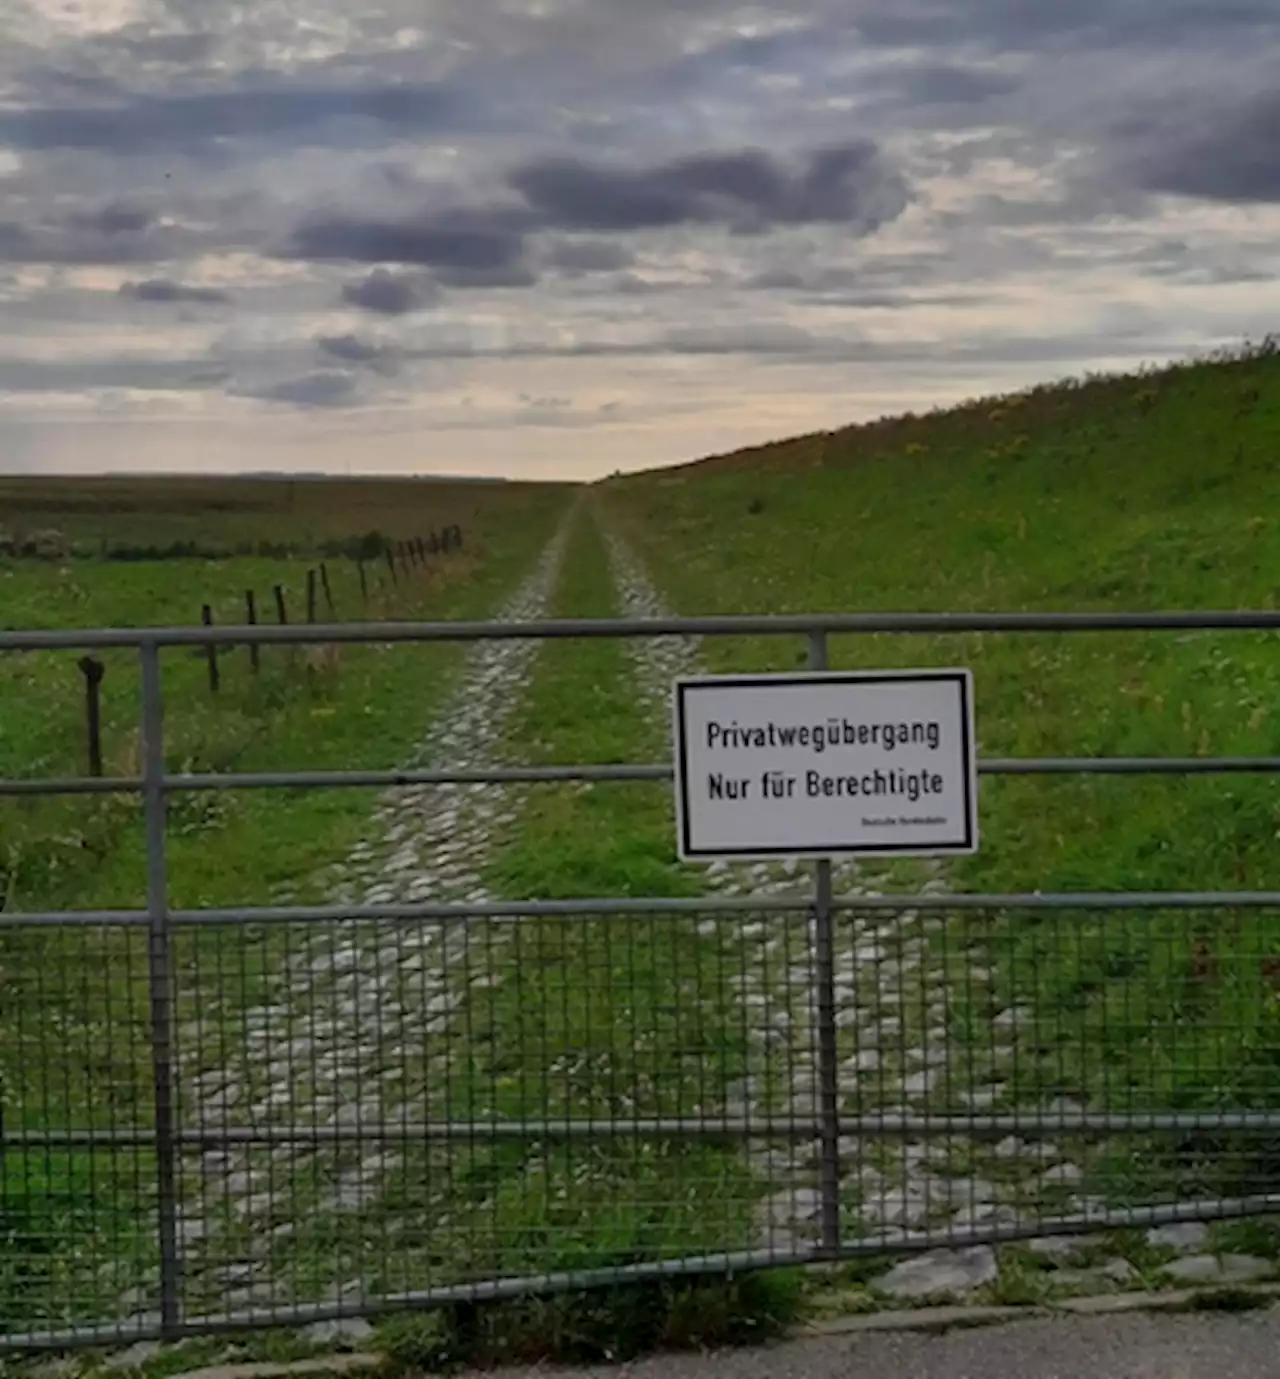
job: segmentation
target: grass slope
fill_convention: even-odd
[[[1280,528],[1274,509],[1280,471],[1280,355],[1264,350],[1136,377],[1085,381],[790,442],[683,468],[606,482],[598,491],[610,514],[647,558],[669,601],[683,613],[1276,607]],[[997,1106],[1065,1094],[1093,1107],[1204,1110],[1280,1106],[1280,919],[1266,911],[971,916],[966,941],[982,927],[998,1000],[962,1014],[953,1038],[988,1023],[995,1007],[1030,1001],[1039,1015],[1019,1036]],[[1267,634],[872,636],[834,640],[835,667],[968,664],[976,674],[979,743],[984,756],[1280,754],[1280,655]],[[1267,776],[983,779],[981,853],[954,870],[955,884],[981,891],[1280,888],[1280,792]],[[1269,1141],[1198,1135],[1132,1150],[1109,1182],[1118,1195],[1182,1192],[1273,1190],[1280,1148]],[[775,639],[708,643],[711,668],[793,668],[804,650]]]

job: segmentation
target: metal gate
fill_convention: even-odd
[[[881,893],[850,866],[711,869],[706,894],[561,900],[461,897],[204,910],[171,908],[165,855],[168,806],[191,793],[289,788],[427,790],[447,819],[458,792],[502,785],[669,781],[668,764],[195,775],[167,771],[161,696],[161,651],[204,646],[765,635],[806,639],[811,667],[825,667],[828,636],[861,633],[1001,633],[1280,629],[1280,613],[874,615],[318,626],[0,634],[3,652],[132,647],[141,663],[143,761],[138,777],[1,782],[0,796],[140,794],[145,815],[146,898],[138,910],[0,914],[0,1111],[0,1348],[49,1348],[319,1320],[637,1280],[1273,1212],[1280,1207],[1280,1084],[1223,1090],[1243,1040],[1275,1058],[1266,1024],[1216,1028],[1220,1058],[1210,1058],[1154,997],[1172,977],[1165,951],[1198,955],[1204,926],[1234,916],[1226,958],[1233,983],[1274,981],[1278,960],[1269,922],[1280,892],[958,894],[938,875],[912,893]],[[1280,758],[981,760],[982,775],[1275,773]],[[1039,1005],[1050,968],[1059,986],[1050,1012]],[[1135,1077],[1135,1047],[1152,1075]]]

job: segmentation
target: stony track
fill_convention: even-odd
[[[466,1030],[459,1028],[468,986],[501,981],[501,963],[475,960],[465,920],[443,924],[325,924],[288,935],[280,977],[267,1001],[239,1017],[239,1038],[214,1006],[180,1030],[182,1046],[191,1051],[184,1078],[186,1124],[279,1127],[299,1124],[336,1132],[427,1119],[435,1088],[448,1091],[455,1062],[467,1055]],[[186,1162],[180,1240],[194,1302],[234,1309],[289,1301],[301,1270],[288,1245],[308,1221],[347,1216],[353,1224],[402,1177],[403,1157],[369,1137],[358,1146],[317,1149],[285,1144],[269,1152],[214,1149]],[[378,803],[367,837],[324,878],[331,904],[489,901],[482,871],[519,815],[517,805],[502,787],[441,784],[393,789]],[[421,743],[412,765],[439,769],[500,765],[503,743],[542,644],[533,640],[475,643],[451,696]],[[545,617],[556,586],[568,528],[554,538],[532,574],[494,616],[507,622]],[[335,1290],[346,1297],[363,1289],[358,1276]]]

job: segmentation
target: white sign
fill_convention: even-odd
[[[674,687],[675,782],[679,855],[683,860],[760,859],[776,856],[890,855],[955,855],[977,851],[976,782],[971,674],[966,669],[921,671],[701,677],[678,680]]]

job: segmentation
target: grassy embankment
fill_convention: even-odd
[[[889,610],[1083,610],[1275,608],[1280,561],[1280,357],[1266,352],[1139,376],[1069,384],[769,446],[687,467],[611,481],[600,490],[607,509],[644,556],[674,608],[687,613]],[[950,1038],[989,1047],[993,1011],[1025,1002],[1038,1016],[978,1079],[997,1081],[996,1108],[1067,1095],[1093,1108],[1218,1110],[1280,1106],[1280,921],[1271,912],[1241,911],[960,915],[952,922],[956,960],[993,969],[993,994],[969,1002],[959,981]],[[976,675],[978,731],[983,756],[1280,754],[1280,659],[1271,634],[1143,634],[871,636],[833,640],[834,667],[967,664]],[[953,883],[977,891],[1277,889],[1280,795],[1268,776],[983,778],[981,853],[953,868]],[[1111,1200],[1275,1189],[1275,1144],[1199,1134],[1121,1149],[1100,1175]],[[792,669],[803,652],[782,641],[709,642],[711,669]],[[903,865],[890,883],[909,889],[914,873]]]
[[[375,573],[367,616],[480,617],[528,570],[565,506],[565,491],[412,485],[306,487],[306,513],[292,526],[276,485],[231,485],[244,508],[183,511],[202,542],[230,549],[263,538],[298,550],[294,557],[240,556],[217,560],[0,562],[6,626],[16,628],[191,624],[207,601],[223,623],[240,620],[245,587],[269,604],[271,585],[284,584],[295,619],[317,541],[377,532],[411,535],[455,521],[464,527],[464,549],[382,589]],[[302,655],[264,647],[260,675],[252,675],[243,648],[223,657],[221,692],[211,696],[203,655],[170,651],[165,657],[166,761],[170,771],[392,767],[418,742],[462,661],[461,647],[344,648],[337,665],[313,673]],[[6,1131],[144,1126],[150,1122],[145,935],[138,931],[0,929],[0,1059]],[[146,1152],[19,1152],[9,1148],[0,1180],[0,1321],[8,1325],[65,1322],[114,1312],[120,1293],[150,1275],[154,1250],[148,1206],[155,1174]],[[309,879],[359,838],[373,802],[368,791],[277,792],[176,796],[169,811],[170,899],[179,906],[261,903],[282,892],[318,899]],[[7,909],[138,907],[145,897],[141,817],[136,799],[125,796],[0,803],[0,859]],[[0,776],[31,777],[84,772],[82,684],[74,652],[0,657]],[[133,652],[105,653],[104,750],[109,775],[137,770],[138,672]],[[162,545],[174,522],[174,484],[130,485],[127,509],[101,519],[112,541]],[[358,580],[349,562],[330,561],[338,618],[362,616]],[[78,508],[82,489],[51,486],[23,509],[43,525],[59,503]],[[179,943],[180,962],[210,960],[220,934],[206,930]],[[106,1275],[91,1280],[85,1272],[93,1259],[116,1260]],[[243,1000],[255,1000],[253,975],[270,964],[250,962]]]

